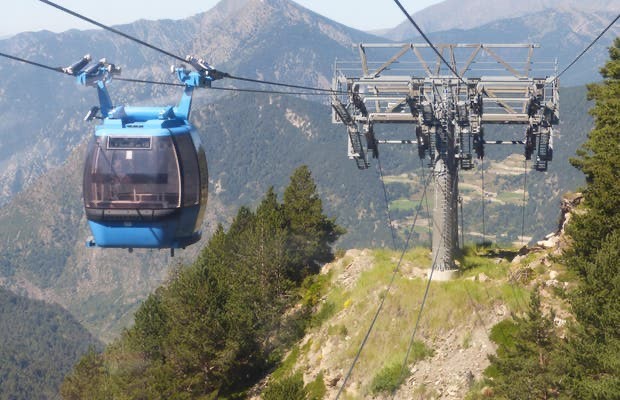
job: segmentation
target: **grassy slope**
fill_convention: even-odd
[[[410,374],[398,391],[396,398],[410,398],[412,393],[421,398],[434,395],[463,397],[488,364],[487,354],[495,351],[495,346],[488,337],[492,326],[514,313],[519,315],[526,310],[530,291],[535,282],[549,280],[549,271],[554,270],[560,273],[558,280],[570,278],[563,273],[563,267],[552,262],[546,252],[532,253],[511,262],[517,254],[514,250],[482,249],[471,248],[462,260],[463,274],[458,279],[448,282],[432,282],[417,334],[414,349],[431,349],[431,355],[413,364],[414,355],[409,358]],[[314,326],[273,375],[272,379],[276,380],[294,371],[302,371],[306,384],[322,379],[327,387],[327,398],[333,398],[350,366],[357,352],[380,302],[385,293],[400,253],[387,250],[350,250],[343,257],[325,267],[326,285],[322,303],[314,317]],[[373,393],[376,377],[391,367],[402,365],[424,292],[430,259],[428,249],[417,248],[406,253],[399,271],[379,317],[348,382],[344,398],[388,398],[386,393]],[[565,306],[553,290],[546,289],[547,301],[561,311]],[[525,282],[516,283],[509,280],[516,270],[531,271]]]

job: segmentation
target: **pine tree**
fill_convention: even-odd
[[[567,383],[572,398],[587,399],[620,399],[620,195],[620,37],[609,50],[610,60],[601,71],[604,81],[598,84],[589,85],[589,98],[595,100],[595,105],[591,112],[595,121],[595,128],[588,134],[588,139],[571,162],[586,175],[587,185],[584,191],[585,205],[583,212],[575,215],[569,226],[568,231],[573,240],[572,248],[565,257],[568,266],[580,276],[579,288],[569,296],[577,322],[566,346],[568,376]]]
[[[333,257],[331,246],[345,231],[335,223],[334,219],[329,218],[323,214],[322,202],[317,192],[317,188],[308,167],[304,165],[296,169],[290,178],[290,182],[284,193],[284,213],[287,219],[290,230],[291,262],[296,267],[291,273],[291,278],[298,281],[302,279],[306,271],[316,272],[320,264],[331,261]]]
[[[271,186],[264,198],[257,208],[256,213],[256,224],[250,233],[254,242],[255,266],[258,270],[259,284],[264,290],[263,295],[272,299],[276,299],[283,295],[292,285],[286,275],[289,262],[286,246],[289,235],[286,218],[284,214],[283,206],[278,201],[274,190]]]
[[[594,117],[595,127],[588,135],[588,139],[577,153],[577,158],[571,159],[571,163],[586,175],[587,186],[584,191],[587,213],[576,215],[569,229],[569,233],[574,240],[573,250],[576,256],[587,257],[593,255],[601,248],[601,244],[610,233],[620,228],[620,140],[620,38],[617,38],[609,51],[611,60],[600,70],[605,82],[588,85],[588,98],[595,101],[595,105],[590,112]]]
[[[579,258],[572,261],[582,263],[578,268],[585,276],[578,288],[571,296],[571,301],[577,322],[567,347],[569,370],[569,387],[573,398],[586,399],[617,399],[620,395],[620,231],[616,230],[612,235],[605,240],[594,258],[593,262],[585,262]]]
[[[72,371],[65,379],[60,389],[60,394],[64,400],[74,400],[91,399],[96,400],[109,398],[110,394],[103,390],[107,385],[103,382],[108,380],[108,375],[105,369],[104,363],[102,355],[97,353],[94,349],[90,349],[88,353],[81,358]]]
[[[553,320],[554,315],[545,316],[542,312],[539,293],[537,289],[532,292],[527,317],[523,318],[515,317],[516,332],[511,343],[501,343],[495,356],[490,356],[491,364],[490,370],[496,370],[497,374],[492,381],[494,392],[497,398],[518,400],[527,399],[547,399],[556,398],[560,395],[561,370],[558,366],[557,361],[558,356],[556,352],[558,348],[559,342],[554,330]]]

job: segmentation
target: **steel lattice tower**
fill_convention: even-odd
[[[531,44],[444,44],[436,46],[440,53],[449,60],[453,71],[458,71],[460,76],[442,70],[441,60],[427,44],[358,44],[360,60],[356,62],[336,62],[333,85],[332,108],[332,122],[344,124],[347,129],[349,158],[354,159],[359,169],[367,169],[370,165],[369,155],[377,157],[379,144],[417,144],[419,156],[428,159],[432,173],[435,199],[433,213],[433,258],[436,262],[436,270],[448,277],[456,269],[454,260],[458,247],[458,169],[468,170],[474,168],[474,157],[483,158],[486,144],[523,144],[525,158],[529,159],[535,154],[535,170],[545,171],[553,153],[553,126],[559,122],[559,104],[558,81],[550,72],[556,72],[555,63],[537,63],[542,71],[534,70],[532,60],[534,49],[539,46]],[[417,140],[380,140],[375,136],[374,124],[409,124],[415,126]],[[483,126],[487,124],[518,124],[526,126],[523,138],[485,142]],[[522,62],[508,62],[505,57],[521,53],[525,56]],[[378,61],[370,61],[368,53],[373,51]],[[492,69],[492,75],[482,73]],[[472,68],[490,66],[494,68]]]

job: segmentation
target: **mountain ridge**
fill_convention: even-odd
[[[119,25],[115,28],[179,55],[194,54],[205,58],[218,69],[240,76],[292,82],[297,84],[330,86],[331,78],[331,66],[336,55],[351,50],[342,42],[370,40],[374,36],[337,24],[330,24],[328,19],[286,0],[265,2],[249,0],[242,2],[220,2],[216,8],[245,4],[252,7],[239,15],[231,15],[232,20],[223,20],[213,13],[206,12],[184,20],[138,21],[132,24]],[[0,91],[1,118],[4,122],[0,129],[0,205],[51,167],[59,165],[91,128],[80,119],[96,100],[93,89],[77,87],[72,79],[3,59],[0,68],[5,79]],[[101,30],[71,30],[58,34],[50,32],[23,33],[0,42],[0,50],[52,66],[66,65],[89,52],[95,59],[106,57],[108,61],[123,66],[123,76],[141,79],[172,81],[169,71],[171,59],[157,52]],[[138,103],[150,99],[170,96],[171,91],[165,87],[128,85],[114,82],[111,92],[114,101]],[[14,132],[22,130],[35,133],[29,142],[25,142]],[[230,81],[217,83],[224,86],[248,87],[242,83]],[[317,41],[309,46],[302,46],[304,39],[312,37]],[[50,98],[39,98],[36,93],[50,93]],[[34,110],[30,117],[23,110]],[[300,45],[306,54],[300,56]]]
[[[566,11],[580,10],[585,13],[591,13],[597,11],[604,11],[612,14],[620,9],[620,0],[596,0],[585,2],[578,0],[527,0],[516,2],[509,0],[445,0],[439,3],[426,8],[413,14],[414,19],[425,33],[429,33],[455,29],[470,29],[482,26],[503,19],[512,19],[528,15],[533,15],[550,9]],[[396,40],[403,40],[407,37],[419,36],[407,19],[393,28],[385,30],[382,36]],[[442,15],[442,18],[437,18],[437,15]]]

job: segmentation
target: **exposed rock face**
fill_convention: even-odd
[[[544,240],[537,242],[538,246],[549,249],[554,248],[558,248],[566,243],[565,230],[566,225],[570,221],[572,214],[576,211],[576,207],[582,202],[583,198],[582,193],[575,193],[573,194],[568,194],[563,197],[561,203],[561,209],[562,213],[559,222],[557,231],[546,236]]]

